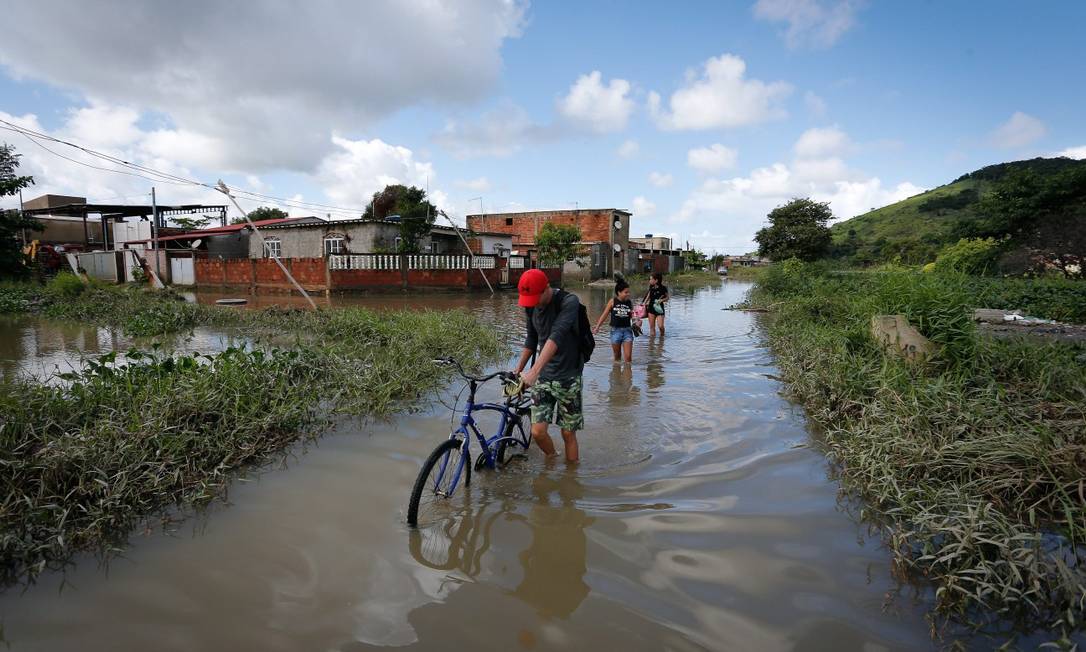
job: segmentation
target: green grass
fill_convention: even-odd
[[[340,417],[380,418],[412,405],[415,400],[440,386],[447,378],[429,362],[435,357],[453,356],[476,368],[506,353],[501,336],[464,312],[380,311],[352,308],[315,311],[283,310],[248,311],[184,304],[165,295],[114,289],[90,289],[69,300],[57,314],[122,326],[133,332],[156,333],[203,324],[245,325],[254,332],[295,339],[291,349],[271,348],[250,351],[233,349],[214,355],[175,355],[159,352],[130,352],[122,364],[111,353],[51,384],[22,378],[0,383],[0,585],[32,580],[42,570],[60,568],[78,551],[110,552],[121,547],[132,528],[167,509],[203,504],[219,495],[238,471],[276,455],[295,442],[324,432]],[[22,301],[19,287],[0,288],[0,301]],[[34,295],[47,315],[61,305]]]
[[[1086,609],[1086,502],[1082,495],[1086,463],[1086,366],[1076,361],[1083,347],[979,338],[967,314],[975,301],[973,279],[902,272],[833,275],[793,261],[765,270],[750,298],[753,304],[773,307],[768,336],[791,393],[820,427],[819,442],[833,463],[844,493],[858,501],[861,515],[879,528],[894,555],[896,571],[902,579],[927,581],[935,587],[938,620],[984,628],[1012,624],[1023,630],[1046,629],[1054,639],[1081,632]],[[901,312],[941,349],[931,363],[915,367],[882,352],[867,332],[872,315]]]
[[[721,277],[716,272],[697,270],[684,270],[676,272],[668,273],[663,275],[663,284],[671,290],[690,290],[721,283]],[[637,274],[626,277],[634,292],[640,292],[642,297],[648,286],[650,275],[646,274]]]
[[[895,203],[857,216],[836,216],[850,218],[832,225],[833,255],[861,265],[883,262],[897,262],[916,265],[934,261],[940,250],[958,241],[964,234],[958,224],[969,224],[985,218],[980,200],[989,195],[1007,174],[1028,170],[1043,179],[1053,179],[1069,168],[1086,166],[1086,162],[1055,158],[1018,161],[989,166],[965,175],[949,183]],[[1060,213],[1074,223],[1086,208],[1078,200],[1070,200]],[[1057,219],[1057,216],[1047,215],[1044,220]],[[1033,246],[1023,240],[1018,246]]]

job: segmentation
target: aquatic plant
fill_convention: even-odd
[[[157,350],[100,357],[48,384],[21,378],[0,384],[0,584],[34,579],[43,570],[63,566],[76,551],[89,550],[107,553],[120,548],[133,527],[172,508],[203,504],[220,494],[238,471],[266,460],[298,441],[326,432],[340,417],[383,417],[403,408],[444,382],[430,361],[435,357],[454,356],[476,367],[506,352],[499,335],[462,312],[377,312],[355,308],[317,311],[270,310],[249,312],[210,307],[176,313],[158,303],[147,323],[220,323],[260,325],[255,331],[295,339],[291,348],[230,349],[215,355],[173,355]],[[127,318],[144,318],[134,311]]]
[[[765,271],[751,297],[752,303],[775,306],[769,322],[769,338],[791,393],[820,426],[819,442],[831,460],[845,494],[857,500],[862,515],[879,528],[893,553],[900,578],[929,580],[935,588],[936,610],[946,624],[965,624],[983,629],[1012,623],[1024,629],[1050,629],[1057,638],[1082,630],[1086,607],[1086,368],[1076,359],[1085,349],[1068,345],[978,338],[968,316],[977,298],[976,286],[970,278],[905,272],[870,274],[827,274],[802,263]],[[883,354],[866,331],[872,314],[903,312],[943,349],[936,360],[922,367]]]

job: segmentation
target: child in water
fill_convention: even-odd
[[[630,296],[629,284],[624,280],[620,279],[616,281],[615,296],[610,300],[597,321],[592,333],[598,333],[605,318],[610,317],[611,334],[610,339],[613,351],[614,359],[617,362],[623,359],[628,363],[632,361],[632,347],[634,336],[632,326],[633,305]]]
[[[650,332],[650,337],[655,335],[658,325],[661,337],[665,332],[665,304],[670,300],[668,289],[662,282],[662,274],[658,272],[653,272],[650,278],[648,291],[645,298],[649,318]]]

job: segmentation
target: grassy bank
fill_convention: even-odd
[[[721,282],[721,277],[714,272],[698,270],[683,270],[676,272],[664,274],[663,283],[671,290],[692,290]],[[628,275],[627,280],[635,292],[639,291],[643,293],[648,286],[649,274]]]
[[[1049,629],[1055,639],[1081,630],[1086,608],[1086,488],[1086,366],[1075,359],[1085,351],[1081,347],[979,338],[970,317],[972,308],[987,304],[991,288],[972,279],[897,272],[874,274],[821,274],[816,267],[790,261],[761,272],[750,302],[772,308],[768,336],[790,390],[821,428],[820,442],[834,464],[845,494],[859,500],[862,516],[879,527],[893,553],[902,578],[923,578],[935,585],[936,613],[954,623],[989,628]],[[924,366],[910,366],[880,351],[869,334],[870,318],[876,314],[903,314],[940,348],[936,358]],[[1057,301],[1038,304],[1031,312],[1054,317],[1067,307]]]
[[[131,530],[146,519],[173,508],[203,504],[220,494],[237,471],[266,460],[299,440],[325,432],[338,416],[381,417],[406,406],[444,381],[429,360],[439,356],[452,355],[477,366],[502,354],[501,336],[462,312],[377,312],[353,308],[316,311],[248,311],[184,304],[167,295],[117,289],[82,290],[63,303],[31,286],[9,286],[0,290],[0,305],[17,307],[12,312],[31,311],[113,325],[135,334],[164,333],[201,324],[251,326],[254,334],[295,335],[297,343],[289,349],[229,350],[212,356],[130,352],[123,363],[108,355],[50,385],[24,379],[0,383],[0,584],[31,580],[43,570],[62,566],[78,551],[109,551],[121,546]]]

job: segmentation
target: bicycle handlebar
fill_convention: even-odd
[[[499,376],[504,382],[513,382],[517,379],[514,374],[504,371],[499,371],[489,375],[480,377],[467,374],[461,364],[456,360],[452,358],[447,357],[432,360],[433,364],[450,364],[455,366],[459,374],[467,380],[479,383],[487,382]]]

